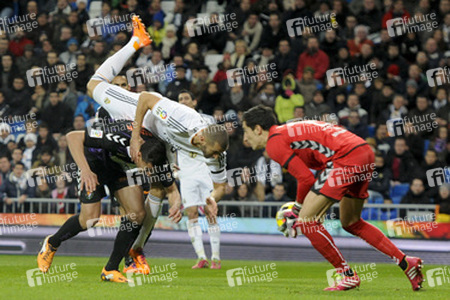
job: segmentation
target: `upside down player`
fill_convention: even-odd
[[[148,45],[152,42],[144,26],[138,16],[133,16],[133,36],[127,44],[103,63],[92,77],[87,86],[87,93],[116,119],[135,120],[134,127],[130,143],[130,152],[132,159],[136,160],[142,143],[140,135],[141,128],[145,128],[161,139],[166,143],[166,148],[194,153],[208,165],[214,183],[212,192],[206,200],[205,213],[210,219],[215,219],[217,215],[217,203],[225,193],[226,180],[225,157],[224,153],[228,147],[228,137],[225,127],[218,125],[210,125],[195,111],[165,97],[160,94],[147,92],[135,93],[127,91],[110,83],[121,70],[125,64],[139,49]]]
[[[132,121],[119,121],[107,123],[103,121],[95,123],[84,131],[72,131],[67,136],[69,147],[73,157],[80,170],[80,192],[81,210],[80,214],[69,218],[56,234],[48,237],[44,240],[43,246],[38,256],[38,265],[42,272],[47,272],[51,265],[56,250],[62,242],[93,226],[98,222],[101,212],[101,199],[106,195],[103,185],[107,185],[112,193],[119,201],[126,215],[122,219],[111,256],[101,275],[101,280],[116,282],[127,282],[127,280],[118,270],[120,262],[129,251],[141,231],[142,225],[148,213],[155,214],[148,200],[144,203],[142,186],[136,185],[131,185],[125,172],[137,167],[150,169],[154,166],[166,164],[165,148],[163,143],[155,137],[144,135],[145,140],[135,166],[127,152],[132,128]],[[168,216],[178,223],[181,219],[180,206],[180,196],[173,180],[169,180],[164,186],[168,194],[171,207]],[[155,210],[159,211],[159,204]]]
[[[344,229],[350,233],[361,238],[378,250],[393,259],[404,272],[410,281],[414,291],[420,290],[423,279],[421,271],[423,261],[419,258],[406,256],[377,228],[360,218],[364,201],[368,196],[368,180],[353,183],[349,176],[367,175],[363,178],[369,178],[373,170],[374,155],[372,150],[364,140],[344,129],[330,124],[318,121],[304,121],[278,126],[276,116],[271,108],[260,105],[252,108],[245,112],[243,116],[244,141],[250,144],[253,150],[266,148],[270,157],[289,171],[298,181],[296,201],[303,204],[298,214],[298,218],[293,227],[298,228],[310,241],[314,248],[336,268],[336,281],[334,285],[324,290],[335,291],[352,289],[360,286],[360,279],[347,263],[331,237],[319,220],[334,203],[339,202],[340,206],[340,220]],[[328,180],[330,174],[337,168],[359,170],[355,173],[345,175],[343,183],[335,186]],[[319,170],[316,181],[310,169]]]

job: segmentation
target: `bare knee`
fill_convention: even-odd
[[[101,215],[100,212],[92,211],[88,211],[90,212],[82,212],[79,217],[79,222],[82,228],[85,229],[90,228],[94,226],[98,223],[99,220]]]
[[[132,223],[142,224],[146,216],[146,212],[145,209],[140,210],[131,212],[127,215],[129,221],[134,222]]]
[[[190,208],[186,209],[186,212],[189,220],[194,220],[194,221],[198,219],[198,212],[197,207],[188,207]]]

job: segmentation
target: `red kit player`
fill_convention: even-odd
[[[301,209],[298,213],[298,218],[293,227],[302,232],[310,241],[314,248],[336,268],[336,275],[337,279],[334,285],[325,289],[330,291],[345,290],[356,288],[360,285],[360,279],[347,263],[331,236],[320,222],[321,218],[334,203],[339,202],[340,208],[340,220],[344,229],[350,233],[359,237],[378,250],[393,259],[404,272],[410,281],[414,291],[419,290],[423,281],[423,276],[421,272],[422,259],[407,256],[394,245],[380,230],[361,218],[361,213],[365,199],[368,198],[368,185],[374,166],[374,153],[367,143],[362,139],[343,128],[325,122],[315,121],[303,121],[277,126],[277,121],[272,109],[264,106],[256,106],[244,113],[243,119],[244,141],[250,145],[253,150],[266,149],[270,157],[286,169],[297,179],[298,183],[296,201],[302,204]],[[315,178],[310,169],[317,170]]]

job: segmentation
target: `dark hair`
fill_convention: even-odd
[[[183,93],[185,93],[189,94],[189,95],[193,101],[198,99],[196,98],[198,97],[194,97],[196,96],[190,91],[186,89],[182,89],[178,94],[178,96]]]
[[[164,143],[158,137],[152,136],[142,144],[140,151],[142,155],[142,160],[147,163],[151,163],[154,165],[163,165],[167,163],[166,150]]]
[[[243,122],[249,127],[253,130],[257,124],[258,125],[261,126],[263,130],[269,130],[273,125],[277,125],[277,119],[273,111],[270,107],[262,105],[258,105],[244,112],[243,117]]]
[[[13,167],[14,169],[17,165],[21,165],[24,169],[25,168],[25,164],[20,161],[16,163],[15,163]]]
[[[45,129],[49,130],[49,126],[46,124],[48,123],[42,122],[39,126],[38,130],[39,129]]]

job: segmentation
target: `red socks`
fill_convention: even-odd
[[[293,228],[300,227],[302,234],[306,236],[310,241],[314,248],[334,266],[337,270],[347,271],[349,267],[343,256],[337,247],[334,243],[333,239],[323,225],[316,221],[312,222],[301,222],[297,221]]]
[[[343,228],[348,232],[359,237],[378,250],[388,256],[395,260],[398,265],[401,262],[405,255],[405,254],[396,247],[378,228],[365,221],[361,219],[353,224],[349,226]]]

